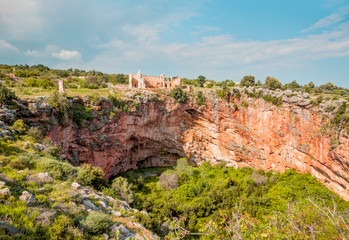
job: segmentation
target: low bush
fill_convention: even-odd
[[[53,177],[60,180],[66,180],[68,177],[76,175],[77,171],[77,168],[69,164],[69,163],[56,160],[48,158],[41,158],[37,160],[37,163],[39,167],[40,168],[47,172]]]
[[[34,127],[30,127],[27,134],[33,141],[37,142],[41,142],[43,136],[42,131],[38,128]]]
[[[128,183],[127,179],[123,177],[116,177],[112,182],[112,187],[113,189],[121,198],[123,200],[130,204],[131,203],[134,201],[134,194],[131,189],[132,189],[133,185]]]
[[[78,231],[78,229],[74,229],[74,220],[69,217],[65,215],[61,215],[56,218],[55,218],[53,223],[51,227],[49,228],[48,233],[48,234],[52,240],[61,240],[65,239],[69,240],[78,239],[84,239],[82,235],[83,234]]]
[[[20,134],[24,134],[26,130],[26,127],[23,120],[21,119],[19,119],[15,121],[13,125],[13,128]]]
[[[83,121],[84,120],[91,121],[93,117],[91,111],[92,109],[86,107],[82,105],[79,105],[73,109],[73,114],[72,119],[75,124],[79,127],[80,127]]]
[[[113,222],[110,216],[104,213],[100,212],[92,212],[83,220],[82,220],[81,224],[86,231],[92,234],[101,234],[107,232],[111,226],[112,226]]]
[[[196,99],[196,103],[201,106],[202,105],[205,103],[205,99],[206,100],[204,95],[202,91],[198,91],[197,94]]]
[[[86,186],[91,186],[98,190],[102,189],[102,188],[106,183],[106,181],[104,177],[104,173],[102,169],[99,167],[94,167],[88,164],[83,164],[80,169],[77,177],[80,183]]]
[[[12,100],[16,100],[17,98],[17,97],[13,91],[9,89],[5,86],[1,84],[0,85],[0,104],[10,104]]]
[[[182,90],[182,88],[177,86],[176,88],[175,86],[175,88],[171,90],[170,95],[173,99],[174,98],[177,103],[185,103],[187,101],[187,97],[186,93]]]
[[[273,104],[277,106],[281,106],[283,104],[282,97],[275,97],[268,95],[264,95],[263,98],[264,100]]]

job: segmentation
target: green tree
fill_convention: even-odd
[[[247,87],[256,85],[255,84],[255,77],[251,75],[247,75],[245,76],[241,79],[240,84],[241,86],[245,86]]]
[[[291,83],[287,84],[284,85],[283,89],[297,89],[301,87],[297,82],[296,80],[293,80]]]
[[[105,185],[106,181],[104,177],[104,173],[102,169],[99,167],[94,167],[88,164],[83,164],[79,172],[78,177],[79,180],[83,185],[87,186],[91,186],[98,190],[99,190]]]
[[[172,97],[177,101],[175,102],[181,103],[185,103],[187,99],[186,93],[180,88],[182,87],[178,87],[179,86],[175,87],[175,88],[171,90],[170,95]]]
[[[135,197],[134,194],[131,189],[133,185],[129,183],[128,182],[126,178],[120,177],[118,177],[114,179],[112,183],[112,188],[121,198],[123,200],[130,204],[131,203],[133,202]]]
[[[1,84],[0,85],[0,104],[10,104],[12,100],[16,100],[17,98],[17,97],[13,91],[9,89],[5,86]]]
[[[197,81],[200,87],[203,87],[205,82],[206,82],[206,77],[205,77],[201,75],[199,77],[198,75]]]
[[[48,231],[50,238],[50,239],[57,240],[70,239],[74,239],[74,238],[70,233],[70,229],[72,228],[73,224],[73,220],[67,216],[63,215],[61,215],[54,219],[54,222]]]
[[[91,212],[81,223],[85,230],[90,233],[93,234],[100,234],[104,233],[109,230],[113,223],[113,221],[110,216],[110,215],[100,212]]]
[[[266,77],[266,81],[265,83],[268,89],[273,90],[280,89],[282,86],[281,82],[279,82],[279,80],[273,77],[268,76]]]

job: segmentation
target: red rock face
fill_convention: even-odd
[[[320,133],[325,123],[322,116],[314,110],[301,108],[291,105],[285,104],[281,107],[277,107],[262,100],[257,100],[248,107],[240,107],[236,110],[232,103],[217,103],[199,107],[195,105],[185,104],[176,104],[168,100],[164,102],[152,102],[141,105],[139,111],[132,113],[120,113],[114,119],[96,120],[92,123],[79,129],[74,129],[71,124],[64,126],[55,125],[50,131],[49,135],[56,144],[62,147],[62,153],[74,164],[88,163],[101,167],[105,172],[107,178],[127,170],[153,166],[174,166],[178,157],[186,157],[195,164],[200,164],[206,161],[216,164],[222,161],[226,162],[229,166],[240,167],[246,166],[264,170],[282,171],[293,168],[303,173],[310,173],[343,198],[349,201],[349,136],[341,135],[339,139],[340,143],[336,150],[331,150],[330,138]]]

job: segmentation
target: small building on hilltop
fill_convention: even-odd
[[[182,87],[182,78],[178,77],[165,78],[165,74],[161,74],[160,76],[152,76],[142,75],[140,69],[138,72],[133,74],[129,74],[129,88],[166,88],[171,89],[176,87],[177,86]]]

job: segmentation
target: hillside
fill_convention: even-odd
[[[1,234],[18,239],[125,239],[130,236],[139,239],[158,239],[157,235],[166,239],[182,238],[189,239],[277,239],[289,237],[296,239],[348,239],[349,163],[349,124],[348,91],[329,84],[325,86],[295,86],[295,83],[274,88],[267,85],[236,85],[231,81],[220,83],[208,80],[203,84],[195,80],[184,79],[185,87],[172,89],[129,89],[124,85],[125,75],[111,76],[100,73],[91,75],[75,71],[62,72],[39,66],[35,76],[25,75],[32,69],[22,70],[23,77],[5,79],[0,87],[1,153]],[[65,78],[67,90],[64,94],[56,92],[57,79]],[[76,74],[87,78],[77,78],[68,74]]]

